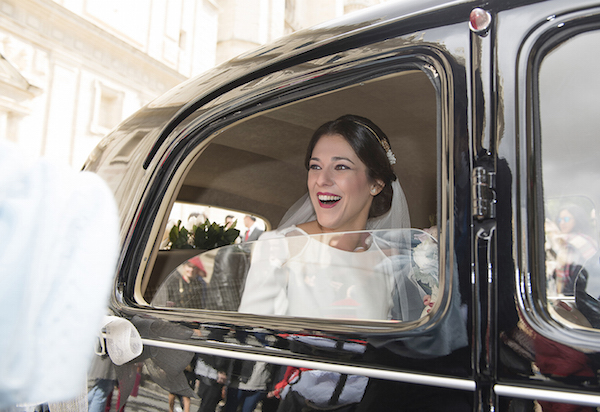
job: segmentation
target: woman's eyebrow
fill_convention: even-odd
[[[333,161],[333,162],[342,160],[347,161],[353,164],[355,164],[352,160],[346,157],[340,156],[335,156],[330,159]],[[321,161],[320,158],[316,157],[312,157],[311,156],[310,161],[316,161],[320,162]]]
[[[350,159],[346,157],[338,156],[334,156],[333,158],[332,156],[332,161],[337,161],[344,160],[349,162],[353,164],[355,163]]]

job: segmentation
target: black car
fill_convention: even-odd
[[[596,205],[600,205],[599,131],[600,127],[600,3],[593,0],[536,0],[472,1],[414,0],[388,3],[302,31],[241,56],[179,86],[147,105],[111,132],[92,153],[83,169],[100,174],[113,189],[121,214],[121,253],[109,311],[130,321],[141,335],[144,352],[123,365],[113,365],[126,409],[165,410],[169,401],[191,402],[192,408],[222,405],[222,390],[254,396],[260,410],[471,411],[595,410],[600,404],[600,303],[600,275]],[[345,279],[311,280],[321,293],[332,284],[344,291],[328,313],[313,310],[321,298],[302,294],[294,312],[247,309],[243,300],[264,288],[253,280],[257,258],[282,266],[277,250],[296,250],[305,246],[266,237],[254,242],[234,242],[237,232],[226,232],[219,222],[198,223],[191,229],[172,219],[175,205],[196,205],[259,217],[272,231],[306,190],[305,149],[314,129],[347,113],[369,118],[388,134],[397,160],[395,171],[407,199],[412,229],[375,230],[365,233],[391,263],[367,282],[344,285]],[[370,295],[369,305],[382,305],[381,315],[357,313],[355,291],[389,291]],[[200,241],[209,231],[220,240]],[[328,257],[316,261],[326,273]],[[282,288],[292,296],[295,289],[286,284]],[[403,281],[403,296],[396,285]]]

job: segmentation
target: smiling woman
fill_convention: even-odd
[[[386,135],[367,118],[345,115],[318,128],[309,143],[305,163],[308,170],[307,185],[310,202],[304,202],[304,208],[313,209],[314,219],[264,234],[254,246],[239,311],[254,314],[366,320],[412,320],[408,312],[417,312],[415,319],[426,313],[427,303],[438,300],[429,293],[439,288],[436,260],[433,264],[431,273],[435,279],[427,293],[415,278],[410,261],[410,249],[400,247],[401,239],[411,238],[411,233],[392,233],[392,241],[383,243],[381,234],[366,230],[369,218],[377,219],[388,229],[410,227],[408,208],[399,183],[392,189],[392,182],[398,181],[391,167],[396,162]],[[362,376],[308,370],[302,372],[297,382],[282,389],[280,410],[296,410],[293,405],[315,404],[322,408],[359,403],[369,379]],[[331,382],[339,382],[347,393],[345,399],[332,402],[334,392]],[[312,215],[300,208],[298,212],[300,216]],[[395,255],[392,250],[402,250]]]
[[[370,181],[366,167],[353,151],[351,147],[341,135],[324,135],[315,146],[310,162],[308,177],[308,187],[312,204],[316,211],[317,219],[302,225],[303,229],[310,234],[334,231],[344,231],[363,230],[366,226],[366,222],[373,199],[381,190],[383,183],[379,181]]]
[[[177,182],[171,200],[223,208],[263,218],[267,229],[288,227],[316,220],[315,209],[307,192],[307,171],[312,150],[323,134],[354,136],[347,147],[369,171],[368,181],[380,180],[386,183],[381,193],[375,197],[367,193],[383,211],[391,209],[393,214],[368,219],[367,229],[376,229],[410,227],[425,228],[431,226],[430,217],[436,215],[436,175],[437,171],[436,106],[435,90],[428,76],[422,71],[412,69],[364,82],[288,104],[239,121],[206,139],[204,144],[197,146],[179,170],[186,170]],[[146,272],[140,282],[140,293],[148,303],[168,274],[184,260],[201,251],[156,251],[151,257],[148,267],[155,261],[154,270]],[[162,220],[157,218],[157,237],[164,238],[168,225],[170,202],[164,202]],[[345,112],[360,114],[338,122],[331,122]],[[380,142],[381,138],[398,161],[392,165],[385,147]],[[319,208],[323,211],[333,212],[346,202],[342,198],[335,207]],[[394,206],[389,206],[393,185]],[[323,193],[342,194],[323,189]]]
[[[388,157],[391,147],[384,133],[368,119],[350,115],[346,115],[318,127],[309,143],[306,154],[308,197],[287,221],[275,232],[263,234],[261,240],[275,240],[268,247],[257,243],[254,253],[239,311],[251,313],[325,317],[346,297],[351,299],[357,307],[352,314],[354,318],[386,320],[390,318],[392,309],[393,271],[386,254],[373,239],[372,234],[364,231],[370,218],[378,219],[379,224],[388,225],[387,229],[409,227],[409,214],[404,195],[399,184],[392,190],[391,183],[397,180],[392,168],[393,155]],[[342,232],[352,232],[333,237],[322,238],[306,236]],[[340,299],[340,282],[348,286]],[[286,238],[286,244],[279,246],[275,241]],[[310,309],[306,308],[305,301],[314,301]],[[298,235],[301,240],[292,242],[289,238]],[[273,259],[281,264],[273,266]]]
[[[371,121],[362,117],[346,115],[334,121],[328,122],[317,129],[308,145],[305,164],[308,170],[308,188],[311,201],[317,217],[314,221],[303,224],[301,228],[310,234],[337,231],[365,230],[368,218],[379,218],[379,228],[395,228],[410,227],[409,213],[404,194],[399,184],[392,188],[392,183],[398,180],[391,167],[396,161],[386,135]],[[395,196],[395,202],[392,208],[392,200]]]

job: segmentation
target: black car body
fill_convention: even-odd
[[[123,383],[140,364],[143,376],[137,397],[129,397],[128,406],[146,410],[163,409],[169,392],[196,397],[182,385],[183,371],[193,356],[208,356],[226,363],[234,359],[369,377],[369,382],[356,410],[533,410],[541,405],[546,411],[566,403],[573,410],[593,410],[600,405],[598,297],[594,287],[598,262],[595,206],[600,200],[597,153],[599,122],[600,4],[593,0],[535,0],[473,1],[413,0],[382,5],[297,33],[235,59],[173,89],[122,123],[95,148],[84,168],[102,175],[113,189],[120,209],[122,248],[110,308],[113,313],[131,320],[141,333],[145,353],[118,369]],[[241,211],[261,217],[272,230],[290,206],[306,191],[303,150],[317,126],[347,113],[369,117],[388,134],[397,157],[396,172],[406,194],[413,228],[426,229],[437,221],[439,249],[439,297],[430,313],[419,319],[395,322],[236,313],[235,307],[184,307],[151,303],[170,272],[200,249],[160,250],[171,207],[177,201]],[[589,247],[584,259],[569,261],[570,269],[563,271],[549,226],[556,223],[564,203],[575,203],[586,210]],[[468,338],[463,345],[450,345],[448,350],[420,351],[418,342],[440,339],[463,328]],[[336,343],[331,347],[289,336],[311,337]],[[351,341],[363,346],[357,353],[343,349]],[[574,272],[577,265],[570,291],[561,286]]]

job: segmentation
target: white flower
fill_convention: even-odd
[[[391,150],[392,149],[388,149],[386,152],[388,159],[391,165],[397,164],[396,163],[397,159]]]
[[[438,264],[438,248],[437,243],[430,239],[427,240],[418,245],[413,251],[413,257],[414,261],[420,270],[427,273],[430,273],[437,270]]]

